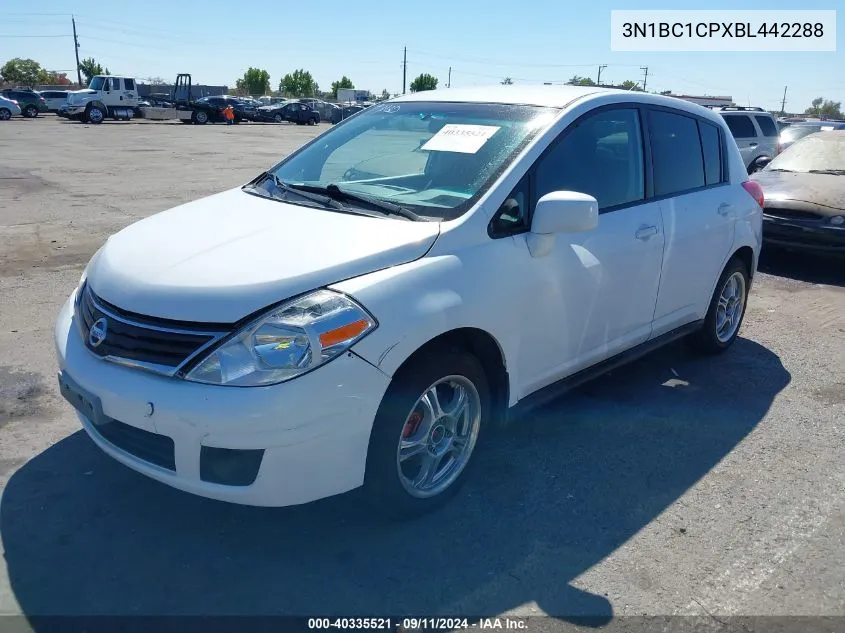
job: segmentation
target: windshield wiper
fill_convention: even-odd
[[[823,169],[819,170],[815,169],[813,170],[809,170],[808,173],[818,174],[839,175],[845,175],[845,169]]]
[[[400,216],[413,221],[424,221],[422,217],[400,205],[364,195],[350,192],[341,188],[336,184],[332,183],[325,186],[317,185],[293,184],[287,185],[291,188],[300,191],[319,193],[324,193],[337,199],[352,201],[368,205],[387,214]]]
[[[795,173],[795,170],[782,168],[771,168],[773,169],[768,169],[765,171],[774,172],[782,172]]]
[[[286,193],[292,193],[303,198],[316,202],[324,206],[346,211],[346,207],[336,200],[328,196],[317,195],[309,194],[303,191],[298,190],[290,186],[278,178],[276,174],[268,171],[263,173],[259,178],[258,183],[262,180],[271,180],[278,189]]]

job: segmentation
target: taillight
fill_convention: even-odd
[[[743,188],[748,192],[762,209],[764,206],[764,193],[762,187],[755,181],[748,180],[742,183]]]

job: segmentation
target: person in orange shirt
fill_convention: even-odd
[[[232,105],[227,105],[223,111],[224,117],[229,125],[234,124],[234,110]]]

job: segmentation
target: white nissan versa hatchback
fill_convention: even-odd
[[[747,178],[745,166],[723,118],[708,109],[670,97],[584,87],[496,87],[418,92],[363,110],[310,142],[246,185],[145,218],[112,236],[92,259],[59,315],[55,330],[60,386],[92,440],[114,459],[159,481],[198,495],[244,504],[275,506],[299,504],[363,486],[367,496],[392,514],[411,515],[430,510],[456,493],[481,437],[524,406],[543,402],[573,385],[683,335],[700,352],[718,353],[732,346],[741,323],[761,246],[762,190]]]

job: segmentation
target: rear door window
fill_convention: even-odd
[[[650,142],[652,151],[655,196],[662,196],[681,193],[705,186],[704,159],[697,121],[691,117],[664,111],[649,111]]]
[[[776,126],[771,117],[760,115],[756,115],[755,118],[759,126],[761,131],[765,137],[777,137],[779,134]]]
[[[136,90],[135,89],[134,80],[130,78],[125,78],[124,81],[125,86],[125,90],[130,91]]]
[[[728,115],[723,117],[727,123],[730,130],[734,138],[752,138],[757,136],[755,127],[749,116],[745,115]]]

